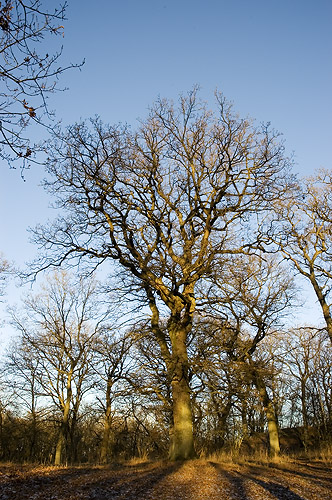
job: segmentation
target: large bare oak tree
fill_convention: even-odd
[[[150,307],[152,328],[166,366],[172,390],[173,414],[169,454],[171,459],[185,459],[194,456],[191,401],[188,373],[187,339],[192,327],[193,316],[200,300],[196,287],[213,269],[215,259],[246,251],[259,245],[253,226],[258,213],[267,209],[286,187],[288,160],[277,134],[265,126],[256,128],[250,120],[238,118],[222,95],[217,94],[215,112],[210,112],[194,91],[180,98],[178,107],[166,100],[157,101],[135,133],[123,126],[104,126],[97,120],[72,126],[49,150],[48,172],[51,180],[45,184],[56,195],[62,215],[51,225],[35,229],[35,238],[45,249],[44,257],[38,264],[39,269],[67,261],[87,258],[95,266],[110,260],[117,264],[126,278],[128,291],[139,292]],[[161,327],[164,317],[168,318],[166,329]]]

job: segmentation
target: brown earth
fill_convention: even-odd
[[[230,464],[204,460],[195,460],[183,463],[168,463],[164,462],[104,467],[57,467],[0,465],[0,500],[106,500],[110,499],[125,500],[261,500],[267,499],[304,500],[332,500],[332,467],[322,462],[305,462],[293,461],[271,464],[248,463],[244,464]]]

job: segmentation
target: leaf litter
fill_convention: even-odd
[[[308,500],[332,500],[332,467],[322,462],[311,462],[289,461],[281,463],[260,464],[255,462],[242,464],[228,463],[205,460],[193,460],[186,462],[173,463],[165,462],[149,462],[134,464],[117,464],[103,467],[94,466],[60,467],[4,464],[0,466],[0,500],[161,500]]]

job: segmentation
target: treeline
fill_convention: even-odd
[[[66,272],[57,272],[51,276],[39,293],[26,297],[21,315],[12,312],[12,321],[20,332],[9,349],[2,368],[2,390],[0,412],[0,459],[7,461],[29,461],[47,463],[101,463],[138,456],[165,457],[169,448],[172,417],[172,395],[170,379],[158,345],[154,338],[148,321],[138,320],[135,326],[116,329],[113,310],[104,306],[98,284],[93,278],[76,279]],[[287,452],[315,449],[332,442],[332,347],[325,331],[307,327],[284,331],[270,327],[265,333],[250,328],[250,310],[239,296],[237,306],[246,309],[247,327],[221,315],[206,307],[204,313],[196,314],[191,334],[188,339],[188,360],[194,428],[195,448],[200,455],[234,450],[257,451],[257,442],[253,436],[263,436],[268,429],[270,440],[262,448],[278,454],[280,429],[287,428],[282,451]],[[264,286],[253,290],[266,307],[269,298],[265,279]],[[276,275],[269,266],[270,277],[273,281],[274,307],[278,304],[275,294],[277,287]],[[245,288],[247,298],[249,282],[247,272]],[[273,322],[273,310],[265,313]],[[230,305],[236,312],[234,296]],[[167,317],[163,326],[167,329]]]

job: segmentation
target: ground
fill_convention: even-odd
[[[225,463],[210,460],[195,460],[183,463],[169,463],[163,462],[114,465],[106,467],[60,467],[0,465],[0,500],[106,500],[110,499],[125,500],[268,500],[332,500],[332,467],[323,462],[304,462],[287,460],[281,463],[271,463],[263,464],[252,462],[243,464]]]

